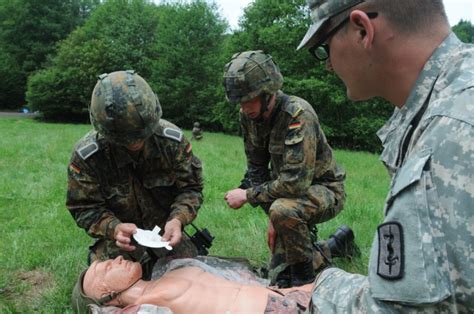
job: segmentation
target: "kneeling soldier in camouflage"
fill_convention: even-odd
[[[193,221],[202,202],[202,188],[201,163],[192,153],[191,146],[179,128],[161,118],[162,112],[158,98],[144,79],[132,71],[120,71],[101,75],[93,91],[90,110],[90,118],[95,130],[88,133],[77,143],[71,158],[68,171],[67,207],[79,226],[98,241],[91,247],[90,261],[114,258],[120,255],[129,260],[142,262],[146,270],[150,265],[146,265],[151,255],[163,255],[163,249],[145,252],[144,248],[131,242],[131,235],[139,228],[151,230],[156,225],[164,229],[163,240],[168,241],[173,248],[170,254],[189,257],[196,255],[196,248],[182,232],[183,227]]]
[[[344,183],[345,172],[334,160],[332,149],[328,144],[312,105],[297,96],[289,96],[280,91],[283,84],[283,78],[277,66],[270,56],[260,51],[248,51],[235,54],[225,67],[224,84],[227,99],[232,103],[241,105],[241,125],[248,165],[248,170],[241,186],[226,193],[225,199],[230,207],[236,209],[248,202],[253,206],[261,205],[269,215],[268,236],[268,243],[273,255],[270,270],[282,270],[276,278],[276,282],[280,287],[299,286],[313,281],[317,270],[324,268],[330,255],[330,249],[315,250],[310,232],[315,225],[333,218],[342,210],[345,199]],[[353,240],[352,231],[346,227],[337,234],[343,238],[333,237],[330,242],[333,247],[343,245]]]

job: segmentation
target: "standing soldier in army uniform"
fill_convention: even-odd
[[[197,252],[195,247],[182,231],[185,225],[193,221],[202,202],[202,188],[201,163],[192,153],[191,146],[179,128],[161,118],[162,112],[157,96],[143,78],[132,71],[120,71],[101,75],[93,91],[90,109],[90,118],[95,130],[88,133],[77,143],[69,163],[68,176],[67,207],[79,227],[84,228],[89,235],[98,239],[91,248],[90,261],[114,258],[121,254],[126,259],[143,262],[146,271],[150,265],[145,264],[151,254],[144,254],[146,249],[131,242],[131,235],[139,228],[150,230],[156,225],[164,229],[163,240],[169,241],[173,249],[170,253],[179,256],[194,256]],[[163,254],[163,249],[155,249],[151,255],[159,256]]]
[[[328,144],[315,112],[309,103],[298,97],[285,95],[280,89],[283,83],[283,78],[277,66],[270,56],[260,51],[249,51],[235,54],[225,67],[224,84],[227,99],[232,103],[238,103],[242,106],[240,116],[248,168],[243,185],[226,193],[225,199],[230,207],[236,209],[248,202],[253,206],[261,205],[269,215],[268,236],[268,244],[273,254],[270,269],[275,271],[281,270],[276,278],[276,284],[282,287],[302,285],[314,281],[315,270],[322,269],[326,263],[321,253],[314,248],[311,238],[311,230],[315,224],[324,222],[334,217],[342,210],[345,199],[344,183],[345,171],[334,160],[332,149]],[[342,233],[342,241],[350,240]],[[348,228],[346,234],[353,232]]]
[[[202,128],[201,130],[199,122],[194,122],[194,125],[192,131],[192,139],[199,140],[201,140],[203,136],[202,133]]]
[[[389,171],[392,180],[384,211],[384,220],[376,230],[370,257],[368,276],[347,273],[336,267],[320,272],[313,295],[313,312],[321,313],[472,313],[474,309],[474,219],[474,46],[462,43],[451,31],[442,0],[309,0],[313,23],[298,48],[306,47],[318,60],[325,61],[328,70],[333,70],[346,85],[348,98],[355,101],[379,96],[397,106],[392,117],[378,133],[383,145],[381,159]]]

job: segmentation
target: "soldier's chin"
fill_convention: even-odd
[[[254,114],[248,115],[249,119],[256,121],[257,121],[261,119],[261,114],[259,113],[252,113]]]

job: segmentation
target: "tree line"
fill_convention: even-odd
[[[271,54],[283,73],[285,80],[283,91],[305,98],[314,106],[329,140],[334,147],[375,151],[381,148],[375,134],[394,108],[381,99],[355,103],[346,100],[345,88],[337,77],[304,51],[298,52],[294,49],[306,32],[310,19],[305,0],[256,0],[245,9],[237,30],[230,32],[227,23],[214,3],[201,0],[186,2],[167,2],[159,4],[144,0],[0,0],[0,99],[0,109],[17,109],[26,105],[32,110],[39,111],[45,121],[87,122],[90,96],[98,75],[119,70],[134,69],[147,80],[160,98],[165,118],[184,128],[191,128],[194,121],[199,121],[205,130],[220,131],[235,134],[239,132],[238,117],[239,106],[232,106],[225,99],[222,83],[223,67],[237,51],[261,49]],[[470,22],[462,21],[452,28],[464,42],[474,42],[474,27]]]

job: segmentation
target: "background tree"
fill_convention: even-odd
[[[226,62],[230,60],[232,54],[239,51],[260,49],[272,55],[282,72],[285,80],[283,89],[286,93],[296,95],[305,99],[311,103],[317,112],[326,135],[333,146],[375,151],[380,149],[380,143],[376,136],[376,132],[390,115],[393,110],[392,106],[381,100],[353,103],[347,99],[345,87],[339,79],[332,73],[325,70],[325,64],[320,62],[309,56],[306,50],[297,52],[296,48],[303,37],[310,23],[310,19],[305,0],[291,0],[283,2],[276,0],[256,0],[244,10],[244,14],[239,23],[240,28],[228,40],[225,50]],[[231,106],[224,100],[217,104],[214,113],[224,127],[225,131],[237,133],[238,131],[238,111],[240,106]]]
[[[153,60],[157,57],[155,46],[156,34],[159,19],[156,6],[144,0],[111,0],[105,2],[95,10],[84,26],[77,29],[65,40],[60,44],[57,55],[51,60],[51,66],[31,76],[28,83],[27,100],[34,110],[41,111],[45,120],[88,121],[88,107],[92,90],[99,74],[121,70],[134,69],[144,77],[149,78],[152,71]]]
[[[466,43],[474,43],[474,25],[469,21],[461,20],[459,23],[452,27],[452,29],[460,39],[462,41]]]
[[[159,96],[164,109],[164,117],[184,128],[190,128],[194,121],[199,121],[205,129],[239,133],[238,105],[230,105],[225,99],[222,83],[223,67],[235,52],[260,49],[272,55],[285,77],[284,92],[307,99],[314,107],[331,145],[344,148],[377,151],[381,147],[375,133],[393,112],[393,106],[380,99],[354,103],[347,99],[345,86],[335,74],[327,71],[324,64],[310,57],[305,50],[297,52],[296,48],[311,22],[305,0],[255,0],[245,10],[238,29],[232,33],[225,33],[227,25],[217,11],[215,5],[204,0],[166,2],[157,6],[148,0],[107,0],[100,4],[84,25],[60,42],[58,52],[52,57],[45,47],[35,48],[27,38],[43,38],[38,35],[46,29],[50,41],[60,40],[59,25],[57,12],[75,12],[62,27],[68,30],[85,20],[99,0],[70,0],[62,2],[47,0],[38,5],[32,0],[0,0],[0,15],[1,19],[0,42],[14,42],[16,32],[22,33],[33,27],[26,17],[33,12],[41,12],[47,7],[57,8],[36,21],[38,34],[19,37],[18,45],[0,45],[0,76],[8,78],[0,88],[0,104],[7,99],[16,104],[22,103],[24,82],[29,72],[27,99],[32,108],[41,111],[47,120],[88,121],[87,106],[98,74],[126,69],[134,69],[147,79]],[[474,35],[472,22],[462,21],[452,28],[464,42],[472,42]],[[32,70],[45,65],[43,71]],[[33,52],[23,47],[34,47]],[[83,5],[82,9],[77,9],[78,4]],[[54,52],[54,43],[49,48]],[[360,79],[365,80],[362,72]]]
[[[44,0],[40,1],[34,0],[0,0],[0,45],[2,50],[0,54],[0,77],[7,78],[9,87],[3,86],[0,90],[0,108],[17,108],[24,104],[24,95],[26,88],[26,80],[29,75],[43,66],[49,55],[55,51],[56,43],[67,36],[78,25],[82,25],[100,0]]]
[[[151,81],[161,101],[165,118],[170,120],[182,127],[191,128],[194,121],[199,121],[205,129],[221,130],[220,126],[215,124],[215,118],[212,113],[215,103],[222,100],[223,94],[219,92],[222,74],[222,63],[221,59],[223,34],[227,27],[227,23],[218,15],[216,6],[200,0],[184,4],[180,3],[168,4],[161,7],[160,14],[160,25],[156,34],[157,39],[156,46],[158,56],[153,65],[153,73]]]
[[[52,59],[50,67],[35,74],[29,80],[27,98],[30,105],[34,108],[41,111],[47,120],[71,120],[88,121],[87,109],[92,89],[98,74],[120,70],[134,69],[146,79],[157,93],[164,108],[164,117],[183,126],[190,126],[195,118],[208,123],[212,122],[212,115],[207,111],[217,99],[216,93],[220,72],[219,62],[221,37],[226,27],[225,23],[218,17],[214,7],[208,5],[203,1],[197,1],[187,4],[166,4],[158,6],[143,0],[108,0],[97,8],[85,25],[74,32],[62,43],[56,56]]]

